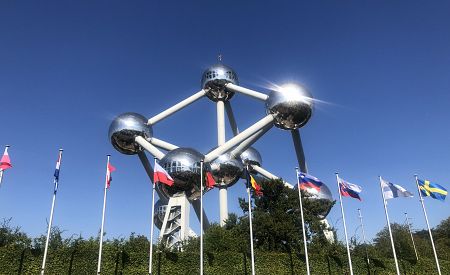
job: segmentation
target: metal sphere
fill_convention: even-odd
[[[230,187],[237,182],[242,174],[243,170],[243,165],[242,161],[239,157],[233,158],[230,153],[225,153],[210,163],[210,170],[215,181],[218,186],[226,186]]]
[[[287,130],[292,130],[297,129],[305,125],[311,117],[313,108],[313,100],[312,96],[304,87],[294,84],[288,84],[270,92],[268,99],[266,101],[266,112],[275,116],[275,125],[279,128]]]
[[[168,186],[164,184],[159,184],[157,185],[162,193],[167,197],[171,197],[184,192],[189,200],[197,200],[200,196],[200,162],[204,157],[202,154],[195,150],[190,148],[178,148],[169,152],[161,159],[159,163],[170,175],[174,180],[173,186]],[[209,169],[209,165],[205,165],[205,171]]]
[[[127,112],[129,113],[124,113],[116,117],[111,124],[109,130],[109,139],[115,149],[124,154],[130,155],[135,154],[141,151],[142,149],[139,145],[135,143],[135,137],[140,136],[148,140],[150,140],[153,134],[152,126],[147,125],[147,119],[143,116],[137,113]]]
[[[323,184],[322,184],[319,192],[318,190],[307,186],[303,187],[306,188],[301,190],[305,190],[308,194],[310,196],[305,199],[317,200],[327,202],[332,202],[334,201],[330,190],[327,185]],[[320,213],[319,212],[319,217],[324,218],[327,216],[331,209],[331,207]],[[294,187],[295,190],[299,190],[296,184]]]
[[[155,206],[154,223],[158,229],[161,229],[164,219],[167,207],[167,201],[159,199],[156,203]]]
[[[240,157],[242,160],[244,165],[248,164],[260,166],[262,165],[262,158],[260,154],[255,148],[251,147],[250,147],[245,150],[245,151],[241,153]]]
[[[237,75],[233,69],[220,63],[210,67],[204,72],[202,77],[201,84],[202,89],[208,90],[207,97],[213,101],[225,100],[229,100],[235,93],[226,89],[225,88],[225,84],[229,83],[238,84],[238,79]]]

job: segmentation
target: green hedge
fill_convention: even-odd
[[[46,274],[60,275],[65,274],[96,274],[98,245],[95,240],[85,240],[68,248],[64,247],[50,249],[46,269]],[[104,245],[102,265],[102,274],[148,274],[148,246],[141,242],[133,244],[118,245],[117,243],[108,242]],[[42,251],[12,245],[0,247],[0,274],[10,275],[15,274],[39,274],[42,258]],[[305,263],[302,255],[284,253],[262,252],[256,252],[256,274],[305,274],[306,270]],[[166,274],[175,275],[198,274],[199,258],[198,253],[168,252],[156,252],[154,256],[153,267],[154,274]],[[251,274],[250,256],[233,252],[205,253],[205,274]],[[312,274],[346,274],[347,266],[346,255],[328,259],[323,256],[312,255],[310,259],[311,270]],[[402,274],[435,274],[435,265],[433,259],[427,258],[415,264],[405,261],[401,261]],[[383,259],[371,260],[371,274],[396,274],[393,260]],[[353,257],[354,274],[368,274],[364,259]],[[450,264],[448,260],[441,259],[442,274],[450,274]]]

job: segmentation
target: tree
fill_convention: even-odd
[[[292,189],[284,186],[282,179],[262,181],[260,184],[263,190],[263,196],[259,197],[253,194],[252,197],[254,199],[253,218],[255,244],[257,248],[268,251],[289,251],[293,248],[301,251],[303,247],[302,228],[299,205],[298,191]],[[303,200],[304,216],[309,239],[314,238],[319,238],[323,241],[325,240],[323,233],[324,226],[320,221],[319,215],[334,204],[333,203],[311,199],[307,199],[308,195],[302,191]],[[241,208],[245,214],[248,210],[248,203],[245,199],[239,198]],[[243,217],[242,221],[247,221]],[[246,223],[248,227],[248,220]]]
[[[398,258],[414,262],[416,261],[415,254],[412,243],[409,231],[407,225],[402,225],[395,223],[391,224],[391,228],[394,241],[394,245],[396,252]],[[376,237],[374,240],[374,244],[379,256],[392,255],[391,241],[390,239],[388,227],[386,225],[381,231],[377,233]]]

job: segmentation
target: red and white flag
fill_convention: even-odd
[[[158,182],[171,186],[174,184],[174,180],[173,179],[164,168],[162,168],[155,160],[154,175],[154,182],[155,184]]]
[[[109,163],[108,162],[107,169],[106,180],[107,188],[110,188],[110,184],[112,180],[112,176],[111,174],[117,169]]]
[[[4,151],[4,153],[0,161],[0,170],[6,170],[12,167],[11,161],[8,152],[8,147],[6,147]]]
[[[206,187],[209,189],[215,188],[214,187],[216,183],[211,172],[208,171],[206,174]]]

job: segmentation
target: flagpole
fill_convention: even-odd
[[[103,237],[104,227],[105,213],[107,194],[107,188],[108,180],[106,177],[105,181],[104,192],[103,206],[102,215],[102,219],[100,237],[99,252],[98,259],[97,274],[100,274],[101,272],[101,263],[102,255]],[[110,161],[110,155],[107,155],[106,175],[107,178],[108,176],[108,168]]]
[[[2,169],[0,169],[0,187],[1,187],[3,176],[4,170]],[[7,153],[8,149],[10,146],[11,145],[5,145],[4,155]]]
[[[250,237],[251,255],[251,259],[252,275],[255,275],[255,264],[254,255],[253,238],[252,219],[251,201],[250,188],[250,182],[249,184],[250,178],[248,167],[248,165],[246,166],[247,178],[247,185],[248,203],[249,223],[250,233]]]
[[[407,213],[408,212],[405,212],[406,220],[408,227],[408,228],[411,238],[414,250],[417,262],[419,260],[418,255],[415,244],[411,228],[409,221],[409,219]]]
[[[201,160],[200,165],[200,176],[201,174],[200,183],[200,209],[200,235],[200,275],[203,275],[203,183],[204,179],[203,172],[204,164],[204,160]]]
[[[387,208],[387,204],[384,193],[381,183],[382,183],[382,179],[379,175],[381,193],[382,193],[383,202],[388,228],[389,233],[391,241],[391,245],[393,253],[396,269],[396,271],[397,275],[400,275],[400,272],[397,258],[394,244],[393,237],[390,224]]]
[[[53,194],[52,203],[50,214],[50,217],[48,225],[46,240],[44,252],[44,255],[42,263],[41,272],[40,274],[43,275],[45,271],[46,259],[47,257],[48,247],[50,235],[52,225],[54,210],[55,203],[57,190],[58,188],[58,178],[55,177],[54,182],[54,190]],[[59,152],[58,160],[61,162],[63,149],[60,149]]]
[[[350,251],[349,246],[347,231],[345,219],[344,209],[343,207],[342,198],[340,190],[339,177],[338,173],[337,172],[335,173],[337,182],[339,196],[341,208],[342,217],[344,228],[345,237],[346,241],[346,245],[348,257],[349,267],[350,271],[350,275],[353,275],[353,270],[352,266],[351,255]]]
[[[419,195],[419,199],[421,203],[425,218],[429,234],[432,245],[434,255],[438,272],[439,275],[441,275],[441,272],[438,258],[433,239],[432,234],[429,223],[426,210],[424,204],[424,200],[421,193],[418,181],[418,176],[414,174],[415,178],[417,187]]]
[[[359,208],[358,208],[359,217],[362,230],[363,236],[363,240],[365,247],[366,257],[368,265],[370,265],[370,262],[368,254],[366,239],[365,231],[363,222],[363,218],[361,213],[361,209]]]
[[[149,275],[152,275],[152,270],[153,252],[153,245],[154,225],[154,218],[155,198],[155,190],[156,182],[157,181],[153,180],[152,187],[152,200],[151,219],[150,239],[149,262]],[[154,159],[154,166],[156,166],[156,156]]]
[[[310,275],[309,259],[307,245],[306,231],[305,226],[303,210],[302,204],[302,200],[300,184],[299,179],[299,170],[297,166],[296,170],[297,180],[297,185],[298,189],[300,206],[300,210],[302,226],[303,239],[305,252],[306,266],[307,271],[307,275]]]

